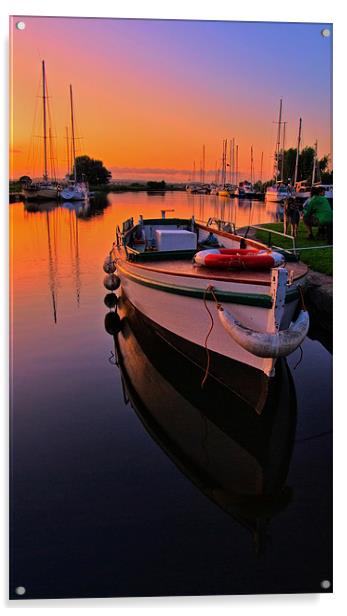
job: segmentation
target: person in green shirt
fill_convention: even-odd
[[[308,239],[314,239],[313,232],[313,227],[318,225],[318,235],[322,236],[324,231],[326,234],[326,238],[329,244],[332,243],[332,209],[327,198],[324,196],[325,192],[324,188],[317,187],[313,187],[311,193],[311,197],[305,207],[303,218],[303,221],[308,231]]]

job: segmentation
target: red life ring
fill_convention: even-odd
[[[194,257],[194,261],[199,265],[214,269],[255,270],[266,270],[283,265],[284,261],[283,256],[277,252],[253,249],[221,249],[211,249],[198,252]]]

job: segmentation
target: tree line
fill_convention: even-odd
[[[315,148],[307,146],[299,153],[297,181],[306,180],[310,182],[312,178],[314,160],[315,156]],[[297,150],[296,148],[290,148],[282,152],[279,153],[278,164],[279,171],[281,172],[283,164],[283,182],[293,182],[294,180],[295,169]],[[328,171],[329,159],[327,155],[324,155],[321,159],[317,160],[315,179],[315,181],[320,181],[324,184],[332,183],[332,171]]]

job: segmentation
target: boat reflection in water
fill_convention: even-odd
[[[227,385],[210,375],[203,389],[201,386],[204,369],[162,338],[159,332],[148,327],[141,314],[134,309],[123,295],[110,293],[104,299],[110,310],[105,319],[105,330],[115,338],[115,363],[120,370],[125,402],[130,404],[151,436],[185,475],[208,497],[252,533],[257,552],[262,551],[266,543],[268,526],[272,517],[285,508],[291,499],[291,489],[285,485],[293,446],[296,423],[296,397],[293,381],[285,359],[279,362],[261,416]],[[245,387],[253,388],[250,379]]]
[[[95,193],[90,199],[83,201],[48,201],[34,202],[26,201],[24,205],[25,211],[29,213],[36,213],[49,212],[58,209],[64,209],[75,213],[76,217],[87,220],[102,215],[105,209],[110,206],[110,202],[106,193]]]

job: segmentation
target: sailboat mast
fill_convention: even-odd
[[[44,167],[43,178],[46,182],[48,180],[47,157],[47,112],[46,105],[47,107],[46,86],[45,63],[42,59],[42,87],[43,109],[43,134],[44,156]]]
[[[254,168],[253,153],[253,145],[251,145],[251,171],[250,173],[251,183],[253,187],[253,183],[254,179],[253,177],[254,173],[253,168]]]
[[[67,157],[67,174],[69,177],[70,173],[70,154],[69,141],[68,126],[65,127],[66,133],[66,139]]]
[[[222,166],[223,172],[222,170],[223,175],[222,176],[222,185],[225,186],[226,180],[226,174],[227,154],[227,139],[223,140],[223,149]]]
[[[233,138],[232,141],[232,178],[231,183],[234,184],[235,184],[235,138]]]
[[[238,167],[238,163],[239,151],[239,147],[240,146],[236,145],[236,173],[235,171],[236,177],[236,183],[238,186],[238,174],[239,176]]]
[[[299,128],[297,145],[296,158],[295,168],[294,179],[294,187],[296,183],[298,176],[298,170],[299,160],[301,141],[302,119],[300,117],[299,122]]]
[[[73,165],[74,178],[75,184],[77,181],[76,158],[75,139],[74,121],[73,102],[72,85],[70,83],[70,106],[71,120],[72,142]]]
[[[284,180],[284,165],[285,147],[285,142],[286,126],[286,122],[283,122],[283,133],[282,146],[281,165],[281,182],[285,181]]]
[[[261,154],[260,171],[260,181],[262,184],[263,174],[263,154],[264,154],[262,150]]]
[[[205,179],[205,145],[203,145],[202,154],[202,172],[201,176],[202,182],[204,185]]]
[[[279,165],[279,157],[280,147],[281,135],[282,113],[282,99],[281,97],[280,102],[279,114],[278,125],[277,135],[276,148],[274,166],[274,177],[276,183],[278,179]]]
[[[314,185],[315,181],[316,172],[317,158],[317,154],[318,144],[317,139],[315,143],[315,144],[313,165],[312,178],[312,186]]]

